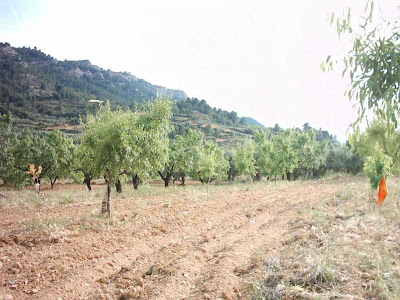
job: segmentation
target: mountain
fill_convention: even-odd
[[[209,106],[206,101],[195,98],[189,98],[182,90],[174,90],[151,84],[126,72],[114,72],[110,70],[106,70],[92,64],[89,60],[73,61],[59,61],[35,48],[16,48],[7,43],[0,43],[0,115],[10,111],[15,117],[17,127],[29,127],[36,130],[49,130],[58,129],[64,132],[72,134],[78,133],[83,129],[79,126],[80,118],[84,118],[88,112],[93,112],[98,106],[88,101],[93,99],[108,100],[113,106],[134,107],[137,103],[154,98],[158,92],[177,101],[173,109],[173,119],[174,129],[171,137],[177,134],[185,134],[188,128],[194,128],[204,131],[207,137],[215,140],[221,144],[228,144],[235,145],[237,141],[246,138],[250,138],[254,131],[247,124],[263,125],[250,118],[239,118],[237,113],[233,111],[229,112]]]
[[[260,127],[264,127],[264,125],[260,123],[256,120],[250,117],[244,117],[248,125],[258,126]]]
[[[152,84],[126,72],[113,72],[91,64],[89,60],[73,61],[59,61],[35,48],[33,49],[24,47],[20,48],[11,47],[9,43],[0,43],[0,113],[4,113],[9,110],[18,118],[29,124],[39,121],[46,124],[67,122],[72,123],[77,123],[80,116],[85,115],[90,106],[87,100],[94,99],[109,100],[113,105],[130,106],[137,102],[155,98],[157,92],[170,97],[174,100],[184,100],[188,97],[183,91],[170,89]]]

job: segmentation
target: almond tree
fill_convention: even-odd
[[[194,162],[199,152],[204,140],[204,135],[201,131],[189,129],[189,130],[185,138],[179,135],[173,140],[169,141],[168,155],[168,159],[161,170],[157,171],[162,179],[163,179],[165,183],[165,187],[168,187],[169,182],[174,172],[179,174],[180,180],[183,186],[185,185],[185,177],[188,172],[192,169]]]
[[[94,156],[92,152],[92,149],[87,147],[87,145],[81,144],[77,147],[77,148],[74,155],[74,170],[82,172],[84,176],[84,181],[83,181],[87,186],[88,190],[90,191],[92,190],[91,186],[91,182],[94,177],[99,174],[95,174],[94,161]]]
[[[239,175],[247,175],[252,182],[252,176],[256,176],[255,159],[255,144],[252,140],[245,142],[245,144],[237,146],[233,153],[233,161],[235,165]]]
[[[39,137],[36,140],[35,152],[36,154],[34,161],[37,165],[41,165],[43,167],[42,174],[43,177],[47,177],[50,181],[52,190],[57,179],[65,178],[72,172],[73,162],[73,154],[75,150],[75,147],[73,143],[73,139],[68,137],[64,134],[57,130],[56,130]]]
[[[217,144],[212,141],[206,141],[199,149],[197,156],[194,161],[192,169],[192,173],[193,177],[199,179],[201,183],[207,183],[207,194],[208,196],[209,183],[215,180],[220,179],[224,179],[227,177],[227,173],[229,169],[229,163],[222,150]]]
[[[147,178],[151,172],[160,168],[167,158],[168,136],[170,129],[169,119],[171,115],[172,107],[171,102],[158,97],[155,102],[150,102],[139,108],[134,111],[112,110],[109,104],[101,107],[95,115],[89,115],[82,139],[82,145],[90,150],[93,155],[93,161],[95,173],[104,176],[107,184],[106,195],[102,205],[102,213],[107,212],[111,217],[111,187],[118,179],[121,173],[136,174],[141,178]]]

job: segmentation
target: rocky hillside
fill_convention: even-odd
[[[24,47],[20,48],[11,47],[8,43],[0,43],[0,113],[11,111],[18,119],[20,123],[35,125],[43,125],[68,123],[73,124],[78,122],[80,116],[85,115],[89,108],[88,99],[95,99],[109,100],[113,105],[130,106],[134,103],[154,98],[157,92],[169,96],[175,100],[184,100],[188,97],[183,91],[170,89],[152,84],[125,72],[121,73],[103,69],[91,64],[89,60],[75,61],[59,61],[35,48],[33,49]]]
[[[17,127],[27,127],[37,130],[52,130],[57,129],[70,134],[77,134],[81,133],[80,118],[84,119],[88,112],[92,112],[97,108],[97,104],[87,101],[93,99],[109,100],[113,106],[131,107],[140,102],[154,98],[158,92],[177,101],[173,109],[173,116],[171,120],[174,126],[171,136],[186,134],[187,130],[191,128],[202,130],[209,139],[213,139],[219,143],[231,146],[244,139],[250,138],[255,130],[248,125],[264,127],[254,119],[244,117],[240,118],[236,112],[231,112],[211,107],[206,101],[188,97],[183,91],[168,89],[164,87],[153,85],[126,72],[114,72],[110,70],[105,70],[92,64],[89,60],[73,61],[59,61],[37,49],[12,47],[9,43],[0,43],[0,115],[10,111],[14,115]]]

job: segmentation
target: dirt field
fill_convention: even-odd
[[[97,185],[90,194],[83,185],[56,185],[55,190],[45,189],[37,200],[31,190],[20,191],[0,190],[0,296],[7,299],[244,299],[252,297],[256,283],[265,276],[265,265],[269,258],[282,256],[293,233],[293,222],[309,219],[311,209],[327,199],[334,199],[349,183],[349,178],[334,180],[295,182],[232,184],[220,186],[210,186],[209,197],[204,186],[171,187],[167,189],[160,186],[141,186],[137,192],[130,186],[123,186],[124,191],[121,195],[113,194],[113,218],[109,220],[99,215],[100,203],[105,187]]]

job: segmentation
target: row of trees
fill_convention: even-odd
[[[85,183],[90,191],[92,178],[104,178],[107,184],[107,196],[103,204],[103,210],[111,215],[111,187],[115,184],[117,191],[122,192],[121,176],[130,176],[137,189],[139,179],[144,180],[160,175],[167,188],[171,181],[178,179],[184,186],[187,175],[208,185],[212,181],[228,178],[232,180],[237,176],[244,175],[251,180],[258,180],[263,176],[274,177],[285,175],[288,180],[295,179],[301,175],[312,178],[323,174],[326,168],[331,168],[326,162],[335,161],[339,154],[333,150],[327,151],[328,141],[317,142],[316,131],[309,127],[305,130],[295,129],[278,132],[267,130],[259,130],[255,132],[254,139],[237,146],[233,152],[225,151],[211,140],[207,140],[201,131],[189,129],[185,137],[178,135],[173,139],[168,138],[171,128],[170,119],[172,112],[173,103],[159,96],[156,100],[145,104],[132,110],[112,110],[109,104],[102,106],[95,114],[89,115],[82,135],[76,140],[58,131],[46,132],[31,132],[27,130],[17,133],[13,130],[11,114],[1,116],[0,129],[3,140],[0,150],[0,175],[3,181],[15,185],[25,184],[30,181],[26,172],[29,164],[42,167],[41,176],[49,179],[52,188],[58,179],[67,177],[77,173],[83,174]],[[353,155],[348,148],[342,148],[349,158]],[[340,171],[349,171],[349,169],[336,168]]]
[[[232,156],[233,160],[233,165],[236,167],[238,175],[246,175],[252,180],[253,176],[258,181],[262,175],[270,177],[285,176],[288,180],[295,179],[302,175],[308,178],[313,178],[323,175],[327,169],[334,169],[334,164],[340,161],[345,166],[353,165],[355,173],[359,172],[361,168],[354,166],[354,162],[344,161],[334,149],[340,144],[328,145],[327,141],[318,142],[315,129],[308,128],[304,130],[296,129],[290,129],[282,131],[278,134],[273,131],[256,131],[254,141],[250,140],[243,144],[237,147]],[[347,146],[341,149],[356,161],[361,159],[351,152]],[[350,167],[345,167],[341,168],[336,168],[335,171],[340,171],[351,172]]]

